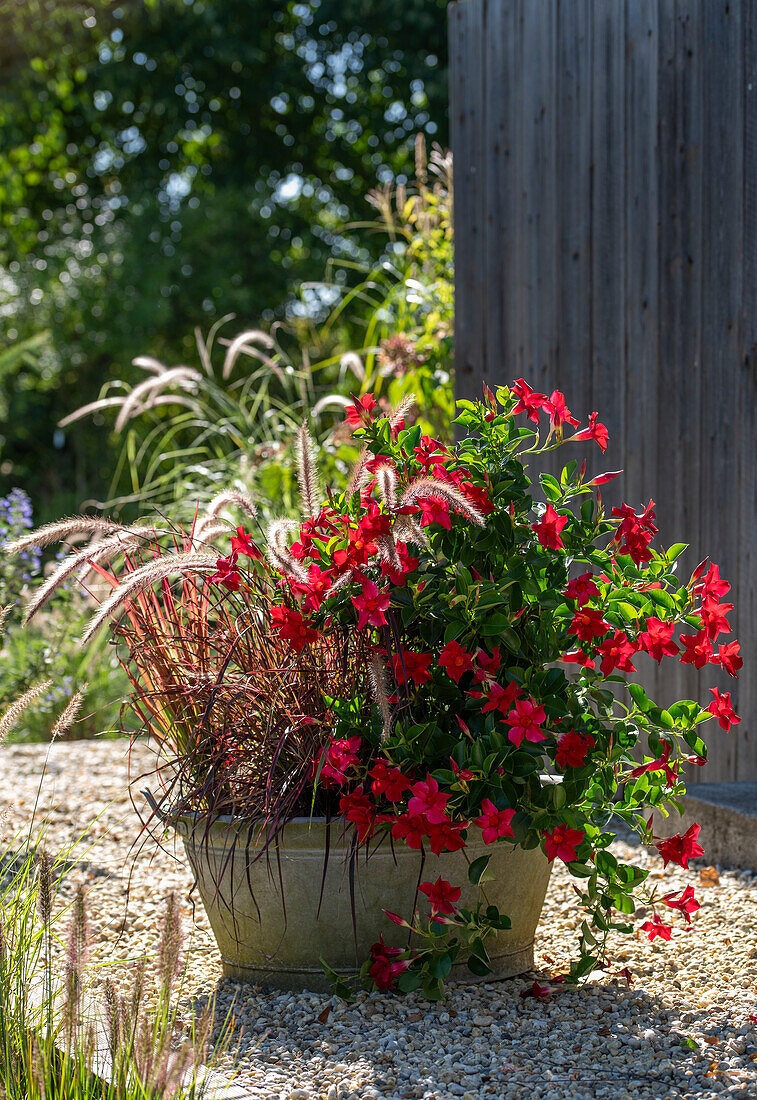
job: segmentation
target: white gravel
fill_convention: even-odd
[[[127,793],[126,744],[121,740],[52,745],[35,828],[47,820],[48,848],[70,843],[86,830],[70,878],[87,882],[94,939],[92,963],[108,963],[107,972],[124,983],[138,958],[155,950],[158,918],[168,891],[179,891],[186,920],[188,967],[183,996],[188,1009],[216,991],[219,1018],[233,1003],[237,1028],[224,1065],[236,1061],[238,1081],[252,1096],[274,1100],[329,1100],[505,1097],[652,1100],[722,1096],[757,1098],[757,1031],[750,1015],[757,1017],[757,874],[696,866],[689,872],[668,868],[664,888],[679,891],[691,880],[702,906],[689,927],[676,914],[673,941],[650,944],[644,934],[613,940],[611,967],[580,988],[558,988],[547,1003],[519,996],[536,976],[541,982],[567,969],[579,921],[570,878],[562,867],[556,867],[537,937],[536,974],[507,982],[451,986],[447,1002],[431,1006],[414,995],[405,999],[363,994],[350,1006],[316,994],[278,994],[221,980],[214,944],[200,900],[190,901],[191,878],[172,842],[159,849],[150,837],[137,838],[139,823]],[[4,833],[28,824],[48,746],[6,746],[0,749],[0,816],[5,812]],[[662,862],[637,850],[634,854],[662,878]],[[140,748],[132,772],[149,769],[149,753]],[[615,974],[627,966],[635,977],[631,989]],[[619,841],[612,850],[627,858],[630,850]]]

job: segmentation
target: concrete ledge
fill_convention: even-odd
[[[667,819],[656,811],[653,826],[657,836],[669,836],[685,831],[696,821],[701,827],[699,841],[705,849],[703,859],[712,864],[757,870],[757,782],[696,783],[682,800],[686,812],[681,819],[675,812]]]

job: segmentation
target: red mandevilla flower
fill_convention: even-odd
[[[331,784],[342,785],[345,781],[347,772],[358,765],[358,753],[361,746],[361,739],[358,735],[350,738],[335,740],[324,750],[320,778],[326,787]]]
[[[688,870],[689,859],[704,855],[704,848],[696,841],[700,831],[700,826],[694,822],[684,834],[678,834],[666,840],[660,841],[655,845],[663,859],[665,868],[670,861]]]
[[[535,743],[546,739],[546,735],[541,731],[541,725],[546,719],[546,712],[543,706],[538,705],[532,697],[528,699],[516,701],[514,707],[507,715],[506,720],[511,727],[508,735],[511,742],[518,748],[524,739],[530,742]]]
[[[584,763],[586,755],[595,745],[594,739],[588,735],[583,735],[572,729],[558,736],[557,742],[556,763],[559,768],[563,769],[567,767],[581,767]]]
[[[672,639],[675,624],[666,622],[654,617],[649,617],[646,621],[646,631],[639,634],[638,640],[642,648],[647,652],[659,663],[665,655],[673,656],[679,653],[678,645]]]
[[[223,586],[232,591],[238,591],[241,584],[241,575],[237,567],[238,554],[235,550],[232,554],[225,558],[218,558],[216,563],[217,567],[217,572],[211,575],[209,579],[210,583],[215,583]]]
[[[709,690],[714,697],[713,700],[706,709],[717,718],[722,729],[727,731],[734,725],[740,723],[741,719],[735,712],[731,703],[731,692],[722,693],[718,688],[713,688]]]
[[[663,896],[662,900],[665,905],[672,909],[676,909],[682,913],[687,923],[691,923],[691,915],[701,908],[700,904],[696,899],[694,895],[694,891],[691,885],[687,885],[679,898],[675,898],[674,891]]]
[[[544,839],[547,858],[551,862],[557,857],[567,864],[577,859],[576,846],[583,842],[585,835],[583,831],[571,828],[566,825],[558,825],[550,831],[543,831],[542,835]]]
[[[463,650],[457,641],[453,641],[447,643],[442,650],[438,662],[439,667],[444,668],[452,679],[457,683],[465,672],[473,670],[473,660],[470,654]]]
[[[595,638],[604,636],[612,627],[603,618],[601,612],[595,609],[583,606],[576,611],[568,629],[570,634],[575,634],[582,642],[592,642]]]
[[[677,782],[678,774],[678,769],[677,765],[668,765],[671,749],[671,744],[666,741],[662,757],[650,761],[633,769],[630,774],[631,778],[638,778],[643,774],[648,772],[661,771],[665,772],[667,785],[672,786]]]
[[[604,676],[609,675],[617,668],[625,672],[634,672],[635,668],[631,661],[631,657],[637,652],[639,647],[636,641],[630,639],[623,631],[617,630],[613,636],[597,646],[597,652],[602,655],[601,671]]]
[[[420,497],[417,502],[420,509],[421,517],[420,521],[422,528],[435,524],[447,530],[451,530],[451,521],[449,507],[447,501],[437,496]]]
[[[734,641],[726,644],[720,644],[717,655],[710,657],[711,663],[720,665],[731,677],[736,678],[739,670],[743,667],[743,659],[739,656],[740,646],[738,642]]]
[[[454,914],[456,910],[456,904],[461,896],[461,889],[453,886],[439,876],[434,883],[429,881],[420,884],[418,888],[429,900],[432,916],[438,914]]]
[[[415,783],[412,787],[412,795],[408,804],[408,812],[411,816],[415,815],[424,817],[430,825],[443,823],[446,819],[446,806],[450,796],[440,792],[437,781],[428,774],[426,780]]]
[[[340,798],[340,811],[348,821],[356,825],[358,841],[362,843],[373,833],[375,818],[375,808],[368,796],[363,793],[363,789],[361,785],[353,792]]]
[[[514,809],[499,810],[490,799],[486,798],[481,803],[482,814],[475,822],[481,830],[484,843],[488,845],[495,842],[499,837],[510,837],[514,835],[511,822],[516,813]]]
[[[711,659],[713,652],[713,646],[705,631],[701,631],[695,635],[680,634],[680,640],[684,646],[684,652],[680,658],[681,663],[691,663],[699,670]]]
[[[735,608],[732,603],[722,604],[710,599],[702,601],[700,612],[704,628],[709,638],[714,640],[721,633],[729,633],[731,629],[727,619],[727,614]]]
[[[249,535],[245,532],[242,526],[236,528],[236,535],[231,537],[231,546],[233,552],[240,553],[254,560],[263,561],[263,556]]]
[[[345,423],[354,428],[366,425],[371,421],[373,412],[377,407],[377,402],[372,394],[368,393],[357,399],[345,409]]]
[[[647,932],[650,941],[654,941],[655,938],[660,938],[666,941],[671,940],[672,928],[666,925],[661,921],[660,917],[655,914],[652,921],[647,921],[641,926],[641,930]]]
[[[592,599],[598,599],[600,596],[600,590],[594,582],[592,574],[587,572],[569,582],[565,590],[565,594],[566,598],[574,600],[580,608]]]
[[[397,977],[409,967],[409,960],[397,958],[403,954],[402,948],[394,948],[384,944],[383,935],[380,935],[379,941],[371,946],[371,963],[369,967],[369,974],[379,990],[390,990],[395,982]]]
[[[419,685],[427,682],[431,679],[430,665],[432,658],[432,653],[419,653],[403,649],[401,653],[392,653],[392,662],[395,679],[399,685],[404,684],[408,679]]]
[[[717,602],[731,590],[731,585],[726,581],[720,577],[719,566],[712,562],[707,572],[697,585],[694,586],[693,591],[700,596],[703,602],[708,599]]]
[[[532,529],[536,534],[542,546],[549,549],[565,549],[560,534],[570,518],[566,515],[559,516],[552,504],[548,504],[540,522],[531,525]]]
[[[369,773],[373,780],[372,789],[375,796],[383,795],[389,802],[397,802],[401,800],[405,791],[411,788],[411,780],[398,769],[389,765],[386,761],[378,760]]]
[[[283,606],[278,606],[271,609],[271,619],[273,627],[278,631],[280,637],[287,642],[298,654],[306,645],[315,641],[318,637],[318,632],[306,624],[300,612]]]
[[[554,390],[548,400],[544,407],[549,412],[551,429],[560,429],[564,423],[568,423],[576,427],[579,425],[579,420],[573,416],[567,406],[564,394],[558,390]]]
[[[589,416],[589,426],[574,434],[570,438],[569,442],[578,442],[591,440],[595,441],[603,452],[606,452],[609,438],[609,432],[605,425],[598,423],[598,412],[592,412]]]
[[[386,623],[385,611],[390,607],[390,595],[385,592],[380,592],[374,581],[365,581],[360,595],[351,597],[353,604],[359,615],[357,625],[358,631],[367,626],[380,626]]]
[[[529,419],[538,424],[539,420],[539,410],[549,405],[549,400],[545,394],[537,393],[522,378],[517,380],[510,386],[511,392],[515,394],[519,399],[512,411],[513,416],[525,411]]]

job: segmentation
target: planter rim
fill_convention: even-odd
[[[210,818],[211,827],[216,824],[235,825],[243,826],[248,825],[251,829],[265,824],[259,819],[253,820],[226,814],[210,817],[209,813],[196,811],[182,814],[174,818],[169,814],[162,815],[167,824],[175,828],[177,825],[186,823],[195,825]],[[283,824],[282,829],[290,825],[324,825],[339,821],[340,815],[329,818],[317,815],[291,817]],[[558,785],[563,782],[563,775],[550,775],[545,773],[538,776],[543,786]]]

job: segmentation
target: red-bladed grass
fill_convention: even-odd
[[[357,652],[366,642],[341,630],[328,631],[298,654],[271,629],[270,608],[283,600],[264,569],[251,562],[239,591],[230,591],[191,572],[136,593],[113,630],[132,686],[131,706],[160,752],[161,814],[173,819],[184,814],[227,814],[253,821],[273,833],[295,814],[330,813],[337,808],[328,791],[318,788],[314,803],[311,780],[333,725],[332,701],[369,693],[369,652]],[[138,556],[127,556],[119,581],[150,560],[144,549]],[[157,544],[152,551],[157,560],[161,554]]]

